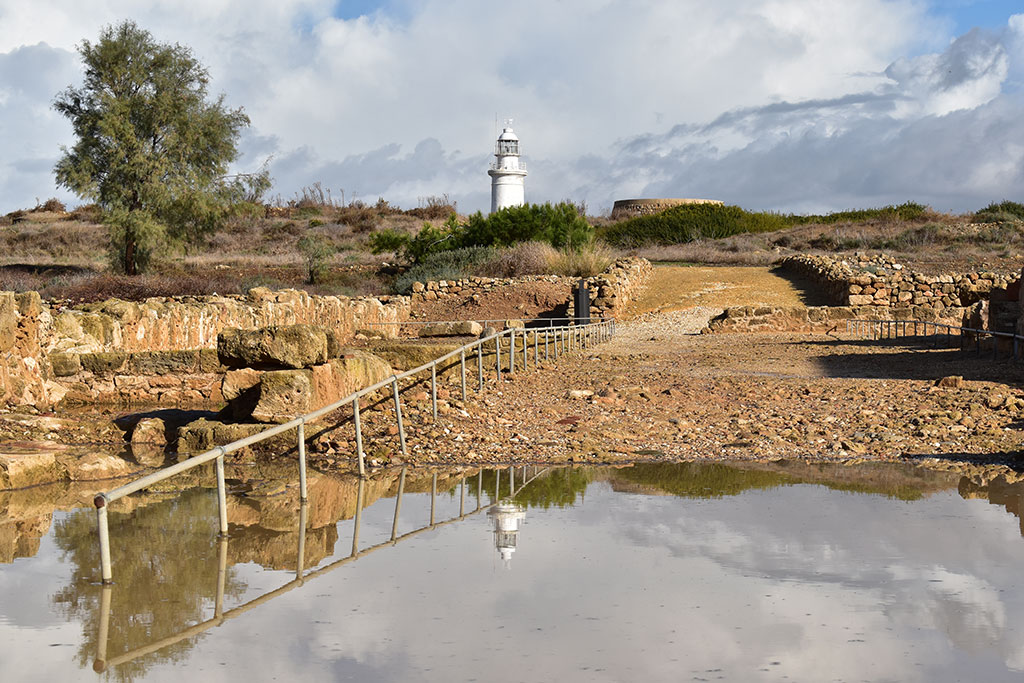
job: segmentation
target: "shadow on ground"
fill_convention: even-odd
[[[1024,385],[1024,358],[1014,362],[1010,352],[1001,348],[994,359],[991,344],[982,347],[981,354],[972,346],[962,351],[958,346],[946,347],[931,338],[908,338],[897,341],[857,339],[853,340],[836,339],[802,342],[811,346],[819,346],[839,352],[828,352],[818,357],[817,361],[826,376],[845,378],[937,380],[948,375],[960,375],[966,380],[997,382],[1012,385]],[[858,348],[866,349],[862,354],[851,350]]]
[[[800,275],[788,269],[778,267],[771,270],[772,274],[789,282],[792,287],[797,291],[803,305],[808,306],[826,306],[837,305],[830,298],[820,284],[809,278]]]

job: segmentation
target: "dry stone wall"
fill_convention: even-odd
[[[217,336],[224,328],[256,328],[274,325],[310,324],[329,330],[338,344],[350,342],[359,330],[375,323],[403,323],[410,315],[409,297],[350,298],[312,296],[303,291],[256,288],[246,296],[152,298],[140,303],[115,300],[75,307],[51,306],[34,293],[0,292],[0,398],[6,405],[31,405],[45,410],[64,399],[76,402],[158,402],[174,404],[219,400],[219,379],[223,371],[216,357]],[[381,336],[396,337],[399,325],[388,324],[378,327]]]
[[[935,275],[927,275],[912,271],[883,254],[873,257],[857,253],[853,259],[838,259],[828,256],[800,255],[783,260],[782,267],[809,277],[820,284],[835,306],[911,306],[937,309],[962,308],[989,298],[993,290],[1005,290],[1018,279],[1015,275],[988,271]]]
[[[931,319],[929,311],[937,312],[939,318],[952,324],[1001,331],[1012,331],[1020,326],[1024,307],[1021,301],[1021,278],[1019,274],[982,271],[928,275],[910,270],[884,254],[874,256],[858,253],[851,259],[839,259],[827,256],[801,255],[785,259],[782,267],[812,279],[835,306],[877,307],[887,311],[888,318],[895,315],[894,309],[902,309],[904,315],[920,320]]]
[[[601,319],[620,318],[630,303],[635,300],[648,283],[653,269],[649,261],[642,258],[624,258],[616,260],[612,266],[600,275],[588,278],[585,282],[590,295],[592,316]],[[574,301],[569,301],[570,318],[575,316]]]
[[[600,319],[612,318],[620,315],[624,309],[646,285],[652,270],[651,263],[644,258],[618,258],[603,274],[585,279],[591,297],[592,315]],[[569,293],[567,302],[570,318],[574,315],[571,291],[580,279],[555,276],[528,276],[519,278],[496,278],[474,277],[457,280],[446,280],[413,283],[411,300],[414,307],[418,303],[453,297],[471,300],[490,291],[524,284],[541,282],[565,285]]]
[[[961,324],[959,314],[952,318],[943,317],[942,310],[902,307],[891,309],[874,306],[830,306],[796,307],[741,306],[727,308],[720,314],[709,321],[708,325],[702,332],[706,333],[719,332],[790,332],[811,333],[846,332],[846,321],[854,319],[866,320],[911,319],[955,325]]]
[[[562,278],[558,276],[527,276],[518,278],[501,278],[473,277],[455,280],[447,280],[420,282],[413,283],[412,288],[411,301],[414,306],[419,303],[454,297],[465,299],[472,299],[483,295],[491,291],[537,282],[550,283],[561,283],[568,282],[569,278]]]

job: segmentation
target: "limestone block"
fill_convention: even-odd
[[[113,478],[129,475],[133,470],[132,464],[126,460],[117,456],[98,452],[93,452],[82,455],[70,455],[60,458],[60,463],[70,481],[87,481]]]
[[[312,380],[312,370],[278,370],[264,372],[261,378],[259,398],[252,412],[252,418],[261,422],[283,423],[313,409]]]
[[[160,446],[164,446],[167,442],[166,431],[166,425],[164,421],[158,418],[145,418],[138,422],[132,432],[131,441],[133,445],[142,443],[153,444]]]
[[[859,294],[861,295],[849,295],[849,306],[869,305],[873,303],[874,297],[871,295]]]
[[[79,357],[82,368],[87,371],[97,374],[110,374],[121,371],[125,366],[129,354],[118,352],[99,352],[101,353],[81,354]]]
[[[0,453],[0,489],[22,488],[55,481],[59,478],[56,456],[56,452],[63,449],[55,444],[51,449],[50,444],[5,444]]]
[[[419,332],[419,337],[458,336],[479,336],[483,329],[481,324],[474,321],[458,321],[456,322],[448,322],[427,324],[422,326]]]
[[[263,372],[252,368],[240,368],[242,369],[228,370],[225,374],[222,383],[221,389],[223,397],[227,401],[233,401],[247,391],[255,387],[259,384]]]
[[[218,353],[221,364],[231,368],[250,367],[302,368],[325,362],[327,358],[327,334],[321,329],[311,325],[266,326],[255,330],[227,329],[218,334]]]
[[[225,445],[236,440],[259,433],[267,428],[267,424],[251,423],[228,423],[205,419],[201,419],[182,426],[179,430],[178,439],[178,455],[198,454],[220,445]],[[290,430],[228,456],[235,460],[243,460],[257,452],[265,452],[279,454],[295,447],[295,431]]]
[[[58,352],[49,354],[48,359],[55,376],[60,377],[65,377],[78,374],[82,368],[78,353],[62,353]]]

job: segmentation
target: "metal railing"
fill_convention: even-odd
[[[507,372],[514,372],[520,347],[517,338],[522,339],[522,364],[524,370],[528,368],[530,340],[532,335],[534,368],[540,363],[542,336],[544,360],[607,340],[615,334],[615,321],[611,319],[589,324],[537,329],[510,328],[474,341],[418,367],[391,376],[319,409],[258,433],[215,448],[147,475],[127,484],[95,496],[102,577],[103,583],[111,583],[112,575],[107,507],[112,502],[211,461],[215,462],[218,497],[220,533],[227,534],[228,528],[224,471],[225,455],[260,442],[293,429],[297,430],[300,500],[307,500],[306,471],[305,424],[351,404],[360,478],[366,476],[365,461],[360,414],[360,399],[381,389],[391,388],[401,453],[408,456],[399,381],[430,371],[431,418],[436,421],[438,413],[437,390],[437,365],[458,356],[460,361],[461,400],[467,400],[467,357],[475,352],[477,363],[477,392],[484,389],[484,367],[483,356],[485,344],[494,343],[496,380],[501,381],[503,339],[508,337]]]
[[[1024,341],[1024,336],[1013,333],[950,325],[936,322],[898,319],[880,320],[853,319],[847,321],[847,332],[861,337],[880,340],[916,337],[936,337],[935,347],[941,341],[944,348],[954,347],[953,339],[957,339],[956,345],[962,351],[966,351],[973,340],[974,350],[980,356],[983,352],[983,339],[992,340],[992,359],[998,359],[1000,338],[1010,340],[1008,345],[1009,357],[1016,361],[1020,358],[1021,341]]]
[[[320,568],[305,571],[305,537],[309,502],[301,501],[298,521],[299,529],[295,578],[284,585],[226,611],[224,607],[227,574],[228,538],[222,535],[219,540],[218,557],[218,570],[213,617],[173,634],[108,659],[108,642],[113,585],[105,582],[101,590],[96,659],[92,667],[98,674],[113,666],[120,665],[197,635],[216,627],[302,585],[307,581],[324,575],[361,557],[434,529],[455,523],[497,506],[513,498],[517,492],[547,472],[549,468],[539,468],[535,466],[521,466],[521,485],[516,489],[516,466],[509,467],[509,496],[501,497],[501,470],[496,470],[495,490],[491,505],[482,505],[483,485],[483,468],[478,472],[476,486],[476,508],[466,513],[466,476],[462,477],[457,485],[460,489],[459,515],[439,522],[435,521],[435,503],[437,495],[437,473],[432,474],[430,516],[428,524],[403,534],[398,534],[398,526],[407,468],[403,467],[399,477],[391,535],[388,540],[360,549],[359,538],[364,500],[364,478],[359,478],[350,554]]]

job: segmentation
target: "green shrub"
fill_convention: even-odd
[[[480,267],[494,257],[495,249],[488,247],[469,247],[436,252],[425,256],[411,268],[397,278],[394,285],[394,291],[405,295],[411,291],[412,283],[443,280],[458,280],[476,275]]]
[[[307,269],[307,284],[320,284],[327,272],[329,259],[335,252],[333,245],[322,235],[313,233],[305,235],[298,241],[297,246],[304,257]]]
[[[992,203],[974,214],[974,221],[988,223],[1007,223],[1019,220],[1024,220],[1024,204],[1011,201],[1005,201],[998,203]]]
[[[636,217],[605,227],[599,236],[612,245],[623,247],[681,244],[702,239],[719,239],[739,234],[771,232],[799,225],[816,224],[833,224],[845,222],[862,222],[870,220],[896,220],[909,221],[918,220],[925,216],[928,207],[912,202],[900,205],[873,209],[841,211],[825,215],[799,215],[768,212],[749,212],[738,206],[710,204],[691,204],[674,207],[657,214]],[[838,248],[838,242],[824,236],[817,247],[827,249]]]
[[[479,212],[470,216],[462,231],[459,241],[461,246],[510,246],[519,242],[542,241],[556,247],[570,247],[584,245],[593,239],[594,229],[578,211],[576,206],[567,201],[554,205],[547,203],[541,205],[531,204],[503,209],[485,217]]]

